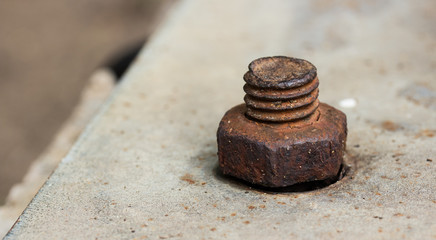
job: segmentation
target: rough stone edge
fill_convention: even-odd
[[[12,187],[6,199],[6,203],[0,207],[0,236],[4,236],[13,225],[17,219],[47,179],[56,168],[61,160],[68,152],[80,135],[88,122],[92,119],[98,109],[107,98],[115,86],[115,75],[108,69],[99,69],[93,73],[81,94],[79,102],[68,119],[57,133],[53,140],[40,156],[34,161],[28,170],[22,181]]]

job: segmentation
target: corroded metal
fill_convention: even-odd
[[[221,121],[217,133],[219,162],[222,173],[239,178],[251,183],[268,187],[284,187],[299,183],[330,179],[337,176],[342,164],[347,132],[345,114],[327,104],[319,103],[318,98],[318,80],[315,66],[304,60],[280,56],[256,59],[249,66],[249,71],[243,76],[246,83],[243,90],[246,92],[245,103],[232,108],[226,113]]]

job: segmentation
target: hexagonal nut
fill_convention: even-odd
[[[307,125],[297,127],[291,123],[264,123],[251,120],[245,116],[246,108],[244,104],[238,105],[227,112],[222,119],[217,132],[219,163],[220,168],[223,173],[246,181],[250,183],[267,187],[285,187],[300,183],[329,179],[337,176],[340,170],[343,159],[347,134],[346,117],[344,113],[326,104],[321,103],[318,109],[320,113],[318,120]]]

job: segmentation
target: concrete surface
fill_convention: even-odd
[[[80,101],[69,118],[58,132],[52,142],[43,153],[32,164],[22,181],[12,187],[6,199],[6,203],[0,207],[0,236],[4,236],[12,226],[16,220],[21,214],[38,191],[52,173],[57,167],[62,158],[65,157],[82,132],[114,88],[116,79],[115,75],[108,69],[100,69],[91,76],[88,83],[82,93]]]
[[[80,239],[326,239],[436,239],[436,188],[435,184],[436,138],[435,83],[436,55],[434,1],[251,1],[200,1],[188,0],[182,2],[145,49],[105,106],[30,204],[5,239],[58,239],[74,237]],[[225,110],[243,101],[242,77],[250,61],[258,56],[286,55],[308,59],[317,66],[320,80],[320,100],[344,111],[348,117],[347,161],[352,170],[344,179],[331,186],[316,191],[283,193],[263,192],[222,177],[216,171],[217,164],[215,131]]]

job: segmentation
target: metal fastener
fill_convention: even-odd
[[[244,76],[245,83],[244,90],[246,94],[244,98],[245,104],[238,105],[226,112],[219,125],[217,133],[219,162],[220,168],[224,174],[233,176],[253,184],[268,187],[283,187],[301,183],[335,178],[339,173],[343,159],[347,134],[346,117],[344,113],[328,105],[318,101],[318,87],[319,83],[316,67],[308,61],[289,57],[278,56],[257,59],[250,63],[249,70]]]

